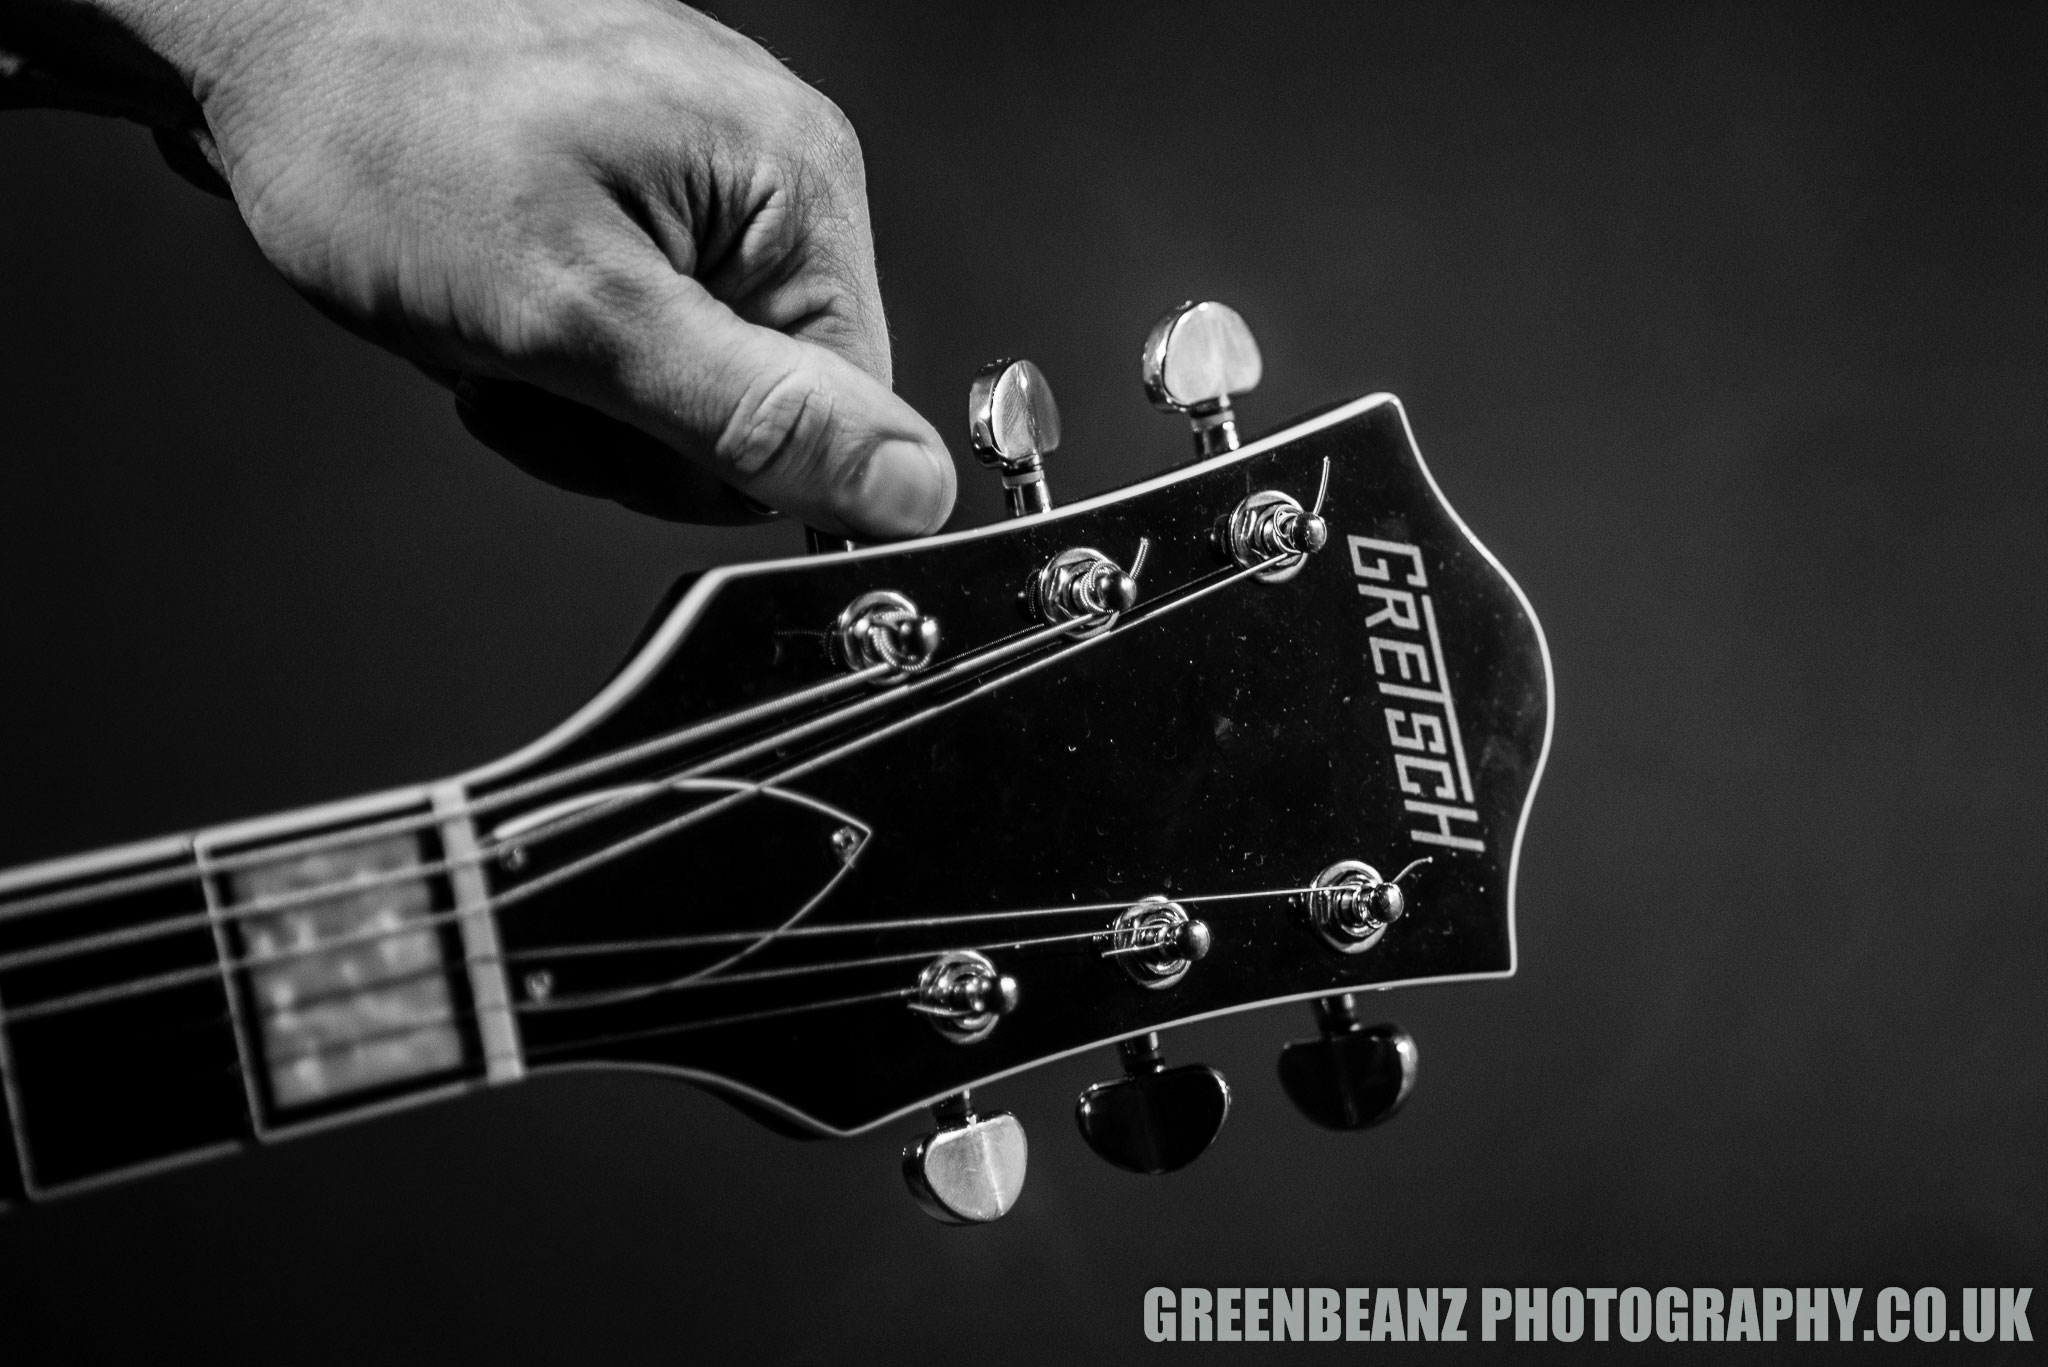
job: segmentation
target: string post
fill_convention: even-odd
[[[1151,896],[1127,907],[1110,926],[1111,947],[1104,957],[1114,957],[1132,980],[1149,989],[1164,989],[1182,980],[1194,963],[1207,956],[1214,941],[1208,924],[1190,916],[1183,906],[1163,896]]]
[[[1031,578],[1025,594],[1040,620],[1050,624],[1080,623],[1074,634],[1084,637],[1111,627],[1119,615],[1137,605],[1139,590],[1137,578],[1103,553],[1091,547],[1076,547],[1060,552]]]
[[[907,1003],[910,1009],[925,1016],[941,1035],[956,1044],[972,1044],[989,1037],[1001,1019],[1015,1010],[1022,994],[1015,978],[998,972],[992,962],[978,951],[949,951],[935,958],[921,973],[915,998]]]
[[[1328,944],[1346,954],[1362,953],[1374,946],[1390,926],[1407,913],[1407,899],[1397,880],[1384,880],[1373,866],[1352,859],[1331,865],[1317,876],[1308,898],[1310,919]]]
[[[893,681],[927,668],[936,655],[941,639],[941,627],[935,618],[922,614],[910,598],[894,591],[882,590],[863,594],[844,609],[836,620],[833,634],[841,663],[855,672],[875,671],[884,680]]]
[[[1217,535],[1222,548],[1232,561],[1262,582],[1277,583],[1293,579],[1305,566],[1310,556],[1322,550],[1328,541],[1328,525],[1319,514],[1304,509],[1296,499],[1280,491],[1268,490],[1248,495],[1220,525]]]

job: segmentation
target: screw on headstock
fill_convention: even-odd
[[[1058,409],[1043,373],[1029,360],[1001,359],[982,367],[970,387],[969,420],[972,448],[979,462],[1001,475],[1010,517],[1021,517],[1050,510],[1052,503],[1044,474],[1043,457],[1057,447],[1061,436]]]
[[[1152,329],[1146,341],[1142,359],[1145,392],[1152,405],[1164,411],[1184,413],[1191,422],[1197,455],[1205,457],[1237,449],[1240,443],[1231,398],[1256,387],[1262,376],[1262,357],[1249,327],[1235,310],[1222,303],[1189,301],[1168,312]]]

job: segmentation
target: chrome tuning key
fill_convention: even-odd
[[[1355,996],[1347,993],[1317,1000],[1313,1005],[1320,1038],[1291,1042],[1282,1048],[1278,1069],[1283,1088],[1297,1109],[1309,1120],[1326,1128],[1343,1131],[1365,1129],[1391,1118],[1407,1100],[1416,1082],[1419,1054],[1411,1035],[1394,1025],[1360,1026]]]
[[[990,1223],[1007,1213],[1019,1198],[1028,1166],[1028,1146],[1022,1126],[1010,1113],[976,1116],[969,1093],[963,1090],[932,1107],[937,1127],[904,1150],[901,1167],[912,1196],[931,1217],[948,1224]]]
[[[938,1033],[957,1044],[974,1044],[987,1037],[1003,1017],[1015,1010],[1021,996],[1015,978],[999,973],[991,961],[976,951],[949,951],[935,958],[921,973],[915,995],[907,1004],[911,1010],[926,1016]]]
[[[1357,954],[1374,947],[1389,927],[1407,913],[1407,900],[1399,882],[1430,860],[1416,860],[1392,879],[1383,879],[1373,866],[1354,860],[1341,861],[1320,872],[1307,896],[1310,919],[1328,945],[1346,954]]]
[[[1272,490],[1255,493],[1243,500],[1217,530],[1220,548],[1241,568],[1258,570],[1255,577],[1265,582],[1284,582],[1298,574],[1311,556],[1328,544],[1329,530],[1321,512],[1328,490],[1330,467],[1326,458],[1314,506],[1305,510],[1293,496]]]
[[[1001,475],[1010,517],[1021,517],[1050,510],[1052,502],[1044,474],[1043,457],[1057,447],[1061,436],[1058,409],[1043,373],[1031,361],[1003,359],[988,364],[976,375],[969,393],[969,419],[972,448],[979,462]]]
[[[1147,399],[1160,410],[1185,414],[1191,422],[1197,456],[1210,456],[1237,449],[1240,444],[1231,398],[1255,388],[1262,377],[1262,360],[1256,341],[1241,316],[1229,306],[1214,302],[1187,302],[1167,313],[1152,329],[1143,348],[1143,378]]]
[[[939,646],[941,634],[937,620],[920,612],[913,601],[899,593],[884,590],[867,593],[853,601],[838,617],[831,635],[842,664],[855,671],[885,666],[889,677],[900,677],[921,670],[931,662]]]
[[[1142,987],[1160,989],[1172,986],[1185,976],[1192,965],[1206,956],[1212,945],[1212,933],[1205,922],[1190,917],[1185,908],[1161,895],[1144,899],[1121,913],[1111,927],[1111,954],[1115,956],[1127,974]]]
[[[1154,1175],[1178,1170],[1195,1160],[1213,1143],[1229,1113],[1231,1094],[1226,1080],[1218,1070],[1198,1063],[1167,1068],[1160,1053],[1158,1034],[1150,1033],[1121,1041],[1116,1047],[1126,1075],[1119,1079],[1093,1084],[1080,1093],[1075,1116],[1084,1140],[1101,1159],[1128,1171]]]
[[[1086,623],[1076,631],[1084,636],[1111,626],[1119,614],[1136,605],[1139,590],[1138,578],[1149,543],[1141,540],[1139,552],[1128,572],[1101,552],[1087,546],[1064,550],[1033,575],[1026,588],[1026,599],[1038,619],[1049,624],[1076,621]]]

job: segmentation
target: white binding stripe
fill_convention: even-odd
[[[11,1045],[6,1032],[4,1004],[0,1004],[0,1086],[4,1086],[4,1096],[8,1110],[18,1169],[25,1199],[38,1195],[38,1188],[34,1178],[20,1091],[17,1084]]]
[[[221,984],[226,996],[253,1136],[259,1141],[267,1137],[257,1071],[258,1061],[264,1058],[263,1043],[246,1017],[235,974],[238,963],[223,915],[215,870],[211,869],[206,847],[196,841],[191,852],[197,878],[201,885],[221,972]]]
[[[1410,451],[1439,504],[1472,546],[1502,578],[1517,599],[1536,637],[1543,666],[1545,701],[1543,740],[1516,825],[1511,851],[1507,885],[1510,964],[1507,976],[1511,976],[1518,970],[1519,956],[1516,926],[1519,864],[1527,824],[1547,761],[1554,734],[1555,702],[1553,669],[1547,639],[1529,599],[1506,568],[1475,535],[1446,498],[1423,457],[1400,401],[1389,396],[1376,396],[1391,404],[1399,417]]]
[[[482,870],[474,823],[467,813],[468,794],[459,781],[436,784],[431,790],[433,807],[439,816],[443,855],[453,892],[476,1020],[484,1054],[486,1081],[497,1083],[516,1081],[526,1072],[497,931]]]
[[[1545,699],[1544,736],[1512,842],[1508,883],[1509,967],[1503,972],[1479,972],[1413,980],[1396,985],[1413,986],[1508,977],[1518,971],[1517,902],[1519,864],[1527,823],[1554,739],[1554,675],[1546,637],[1526,593],[1447,501],[1423,458],[1403,408],[1393,395],[1376,392],[1223,455],[1033,517],[1054,521],[1179,483],[1349,420],[1380,405],[1393,405],[1417,465],[1440,505],[1467,540],[1510,587],[1536,635],[1544,671]],[[581,709],[535,742],[467,774],[461,784],[497,780],[558,751],[611,714],[661,665],[712,596],[729,580],[812,560],[904,554],[1005,534],[1027,519],[1014,519],[906,544],[883,545],[822,557],[798,558],[711,569],[695,582],[634,659]],[[25,866],[0,876],[0,892],[133,863],[183,844],[185,837],[172,837]],[[302,810],[207,833],[209,839],[271,833],[401,806],[421,799],[423,789],[409,788]],[[646,1066],[647,1071],[692,1078],[719,1089],[746,1096],[773,1111],[827,1134],[857,1134],[922,1109],[922,1100],[848,1131],[835,1130],[778,1100],[726,1078],[693,1070]],[[1326,991],[1312,991],[1181,1018],[1179,1024],[1325,995]],[[1077,1046],[989,1076],[985,1082],[1100,1047],[1101,1041]],[[415,1094],[365,1113],[417,1103],[440,1093]],[[553,1065],[548,1072],[622,1066],[618,1064]],[[117,1175],[110,1174],[75,1185],[94,1186]],[[281,1129],[280,1134],[302,1131],[307,1125]]]
[[[1144,481],[1024,519],[1013,519],[908,543],[886,544],[818,557],[797,557],[710,569],[695,582],[630,663],[572,716],[530,744],[450,781],[470,787],[504,778],[557,752],[612,714],[659,668],[714,594],[730,580],[822,560],[910,554],[1006,534],[1025,521],[1062,519],[1188,480],[1341,423],[1382,404],[1399,404],[1391,395],[1375,392],[1235,450]],[[164,855],[180,853],[197,841],[213,847],[271,838],[327,824],[358,820],[430,803],[430,785],[411,785],[201,830],[48,860],[0,872],[0,895],[33,885],[102,873]],[[1473,543],[1497,569],[1499,563],[1474,539]]]
[[[1038,514],[905,543],[884,544],[851,551],[713,568],[696,581],[636,657],[583,707],[550,732],[509,755],[465,774],[463,781],[472,786],[495,781],[548,757],[606,718],[636,692],[667,657],[712,596],[732,580],[803,564],[850,559],[910,555],[1011,533],[1020,524],[1039,520],[1058,521],[1192,479],[1345,421],[1381,404],[1397,403],[1390,394],[1371,394],[1240,448],[1136,484]]]

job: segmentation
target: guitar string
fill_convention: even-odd
[[[910,996],[918,991],[914,988],[901,988],[855,997],[822,1002],[798,1003],[730,1016],[669,1024],[645,1030],[595,1037],[527,1051],[528,1058],[590,1047],[594,1044],[673,1033],[804,1011]],[[687,979],[655,991],[672,990],[687,986],[722,986],[766,977],[783,978],[841,968],[872,966],[924,957],[922,952],[861,961],[852,961],[835,964],[804,965],[772,970],[755,970],[746,975],[731,975],[723,979]],[[984,683],[961,697],[928,709],[925,713],[908,718],[872,736],[829,751],[806,764],[797,766],[797,770],[807,772],[872,743],[883,736],[897,732],[918,721],[934,715],[970,698],[981,696],[1010,680],[998,680]],[[1195,599],[1246,576],[1257,573],[1285,557],[1277,555],[1262,563],[1208,584],[1195,581],[1200,588],[1183,596],[1175,596],[1174,601],[1159,604],[1141,616],[1133,616],[1129,623],[1134,626]],[[1100,929],[1070,935],[1046,937],[1024,941],[1008,941],[998,945],[984,946],[989,949],[1020,949],[1037,945],[1082,940],[1100,940],[1107,932]],[[1125,954],[1154,951],[1163,940],[1163,932],[1155,934],[1153,943],[1137,942],[1109,949],[1101,957],[1114,957]],[[1075,906],[1027,910],[1024,914],[1073,914],[1087,910],[1110,909],[1125,904],[1109,903],[1095,907]],[[1104,637],[1090,638],[1016,672],[1017,677],[1033,672],[1056,658]],[[358,844],[374,837],[359,829],[338,836],[325,843],[338,846]],[[283,857],[278,852],[279,847],[271,847],[247,859],[248,863],[274,863]],[[1215,894],[1180,899],[1194,902],[1263,895],[1258,892],[1235,894]],[[1325,460],[1322,485],[1317,492],[1316,511],[1320,510],[1329,479],[1329,463]],[[442,812],[422,819],[419,824],[424,826],[448,819],[454,813]],[[769,784],[780,781],[784,776],[756,783],[746,790],[748,795],[760,792]],[[328,1047],[336,1049],[357,1049],[365,1042],[360,1038]],[[417,933],[419,927],[413,923],[386,934],[393,935]],[[599,1005],[602,1001],[582,1003],[572,1001],[555,1004],[554,1010],[569,1009],[579,1004]],[[994,919],[1007,914],[999,913],[973,913],[968,919],[979,920]],[[423,873],[420,869],[414,868],[401,871],[400,877],[417,878]],[[1314,890],[1310,889],[1273,890],[1264,895],[1281,895]],[[351,880],[342,890],[361,890],[361,880]],[[521,1005],[514,1002],[509,1009],[516,1011],[538,1008],[533,1004]],[[482,1014],[476,1007],[466,1007],[469,1016],[476,1017]],[[927,923],[944,924],[946,918],[927,918]],[[411,1032],[424,1027],[423,1023],[415,1022],[410,1028]],[[615,994],[605,994],[605,1000],[619,1001]],[[332,953],[333,946],[315,947],[315,954],[323,948]],[[1146,543],[1141,542],[1139,557],[1141,563]],[[835,928],[820,928],[809,928],[815,932]],[[7,908],[0,905],[0,914],[5,914]],[[326,897],[317,900],[326,900],[335,894],[329,892]],[[843,680],[834,680],[834,684],[844,684]],[[39,1006],[48,1007],[51,1003],[40,1003]],[[0,1013],[0,1021],[5,1021],[5,1015]],[[503,844],[516,844],[516,841],[507,841]],[[620,849],[619,854],[630,852]]]
[[[349,1054],[365,1046],[410,1037],[424,1030],[472,1023],[484,1013],[471,1005],[421,1016],[403,1024],[390,1026],[351,1039],[320,1044],[280,1060],[276,1068]],[[913,986],[833,999],[795,1003],[679,1024],[671,1028],[680,1030],[708,1028],[775,1016],[910,997],[919,991]],[[171,1069],[151,1073],[153,1082],[197,1077],[242,1077],[245,1073],[238,1059],[219,1064]],[[606,1037],[595,1036],[522,1051],[523,1058],[541,1057],[606,1042]],[[232,1024],[232,1016],[223,1013],[185,1023],[180,1029]],[[443,1069],[400,1080],[444,1085],[451,1069]],[[485,1079],[475,1075],[454,1080],[471,1085],[481,1084]],[[280,1119],[278,1129],[288,1129],[298,1122],[287,1116]],[[330,1102],[348,1099],[346,1094],[317,1099]]]
[[[925,950],[757,970],[711,979],[685,979],[596,992],[542,1002],[511,1003],[504,1009],[516,1014],[549,1013],[616,1005],[670,992],[787,980],[827,972],[883,967],[936,957],[940,951]],[[917,996],[921,989],[913,985],[850,997],[792,1003],[736,1014],[671,1023],[645,1031],[565,1038],[538,1049],[522,1049],[522,1057],[533,1058],[626,1038],[704,1028],[784,1014]],[[381,1029],[283,1056],[271,1066],[282,1069],[307,1059],[346,1053],[386,1040],[404,1038],[442,1026],[477,1022],[490,1010],[466,1004],[392,1024]],[[966,947],[967,952],[990,954],[1101,940],[1114,934],[1114,928],[1093,928],[1084,931],[1025,938],[1010,938]],[[294,1009],[386,991],[412,981],[442,980],[442,965],[296,1000]],[[1312,887],[1187,896],[1176,899],[1183,904],[1284,896],[1317,890]],[[1166,928],[1147,928],[1148,938],[1102,951],[1097,957],[1106,959],[1156,951],[1164,943]],[[1021,916],[1095,911],[1128,905],[1119,901],[1094,907],[1035,908],[1007,914]],[[6,1011],[9,1021],[22,1021],[53,1013],[54,1000]],[[223,1013],[181,1024],[181,1029],[232,1023],[232,1015]],[[261,1024],[269,1024],[283,1013],[276,1010],[262,1011]]]
[[[564,769],[544,773],[525,783],[443,810],[396,817],[343,831],[305,837],[206,861],[203,870],[173,868],[96,880],[0,903],[0,920],[178,884],[199,877],[275,865],[295,856],[362,845],[386,836],[416,832],[515,803],[553,789],[832,696],[893,672],[886,664],[879,664],[709,719]],[[1226,583],[1265,569],[1288,557],[1283,553],[1236,572],[1221,571],[1189,581],[1182,589],[1199,588],[1222,572]],[[318,900],[362,885],[355,879],[294,891],[291,900]],[[1332,463],[1325,457],[1312,513],[1320,513],[1328,491]],[[1134,578],[1149,549],[1149,538],[1142,538],[1131,569]],[[440,867],[415,866],[415,875],[444,871],[457,866],[459,861],[441,861]],[[212,913],[199,910],[176,919],[200,926]],[[273,901],[249,910],[259,915],[291,901]],[[1019,638],[1013,635],[983,649],[989,653]],[[1153,601],[1174,600],[1181,590],[1169,590]],[[12,965],[0,959],[0,972]]]
[[[523,801],[529,797],[827,698],[866,682],[887,681],[894,671],[879,664],[709,719],[563,769],[545,772],[526,782],[440,811],[419,813],[207,860],[202,868],[174,868],[96,880],[0,903],[0,920],[187,882],[195,878],[278,864],[298,855],[357,846],[390,835],[419,831]],[[916,677],[830,717],[841,718],[993,664],[1087,625],[1087,619],[1072,619],[1005,636],[949,663],[940,671]],[[365,885],[353,878],[258,901],[251,915],[323,898]],[[1220,573],[1235,579],[1238,574],[1220,569],[1195,579],[1121,615],[1127,619],[1145,621],[1158,606],[1175,606],[1186,589],[1202,587]],[[392,874],[390,881],[452,869],[474,861],[450,860],[422,864]],[[1149,538],[1142,538],[1133,563],[1133,576],[1149,552]],[[548,822],[545,832],[522,832],[517,841],[529,842],[558,832]],[[210,913],[199,910],[175,919],[199,926]]]
[[[314,994],[297,1000],[294,1007],[308,1007],[394,987],[418,979],[440,979],[453,969],[475,964],[511,965],[524,962],[709,947],[765,939],[771,932],[709,932],[665,940],[631,941],[595,946],[541,946],[490,955],[464,956],[452,964],[442,961],[405,974],[349,985],[330,994]],[[10,1025],[200,983],[218,981],[224,966],[217,961],[0,1009],[0,1023]],[[1005,919],[1022,920],[1130,909],[1139,899],[1122,901],[973,913],[958,918],[930,917],[791,928],[781,935],[813,937],[880,933],[901,929],[927,929]],[[465,913],[441,913],[392,927],[378,927],[314,945],[271,954],[252,954],[230,962],[226,967],[260,970],[303,959],[327,956],[352,946],[429,933],[437,919]],[[1318,890],[1311,886],[1174,897],[1182,905],[1298,895]],[[747,981],[736,974],[693,980],[705,987]],[[843,966],[840,960],[797,966],[825,972]],[[913,951],[907,958],[932,957],[950,946]],[[1103,926],[1085,934],[1107,936],[1113,929]],[[1007,939],[997,945],[1019,944]]]
[[[700,760],[683,771],[660,777],[642,789],[607,799],[507,839],[481,843],[476,853],[392,869],[211,910],[192,912],[0,956],[0,971],[136,943],[213,924],[216,917],[234,921],[360,894],[393,883],[408,883],[464,867],[486,864],[506,853],[616,814],[746,758],[754,758],[884,704],[988,668],[1085,625],[1085,619],[1073,619],[1015,635],[886,693],[880,693],[737,749]],[[517,885],[490,901],[489,907],[507,906],[610,861],[708,818],[838,758],[975,697],[979,697],[1133,627],[1140,626],[1285,559],[1276,555],[1258,565],[1195,579],[1124,615],[1112,629],[1086,636],[952,698],[938,703],[802,764],[755,782],[633,837],[603,847],[593,855]],[[462,908],[448,915],[453,920],[472,908]],[[1134,564],[1141,564],[1145,550],[1142,543]],[[319,953],[319,947],[309,947],[306,953]]]
[[[818,698],[810,695],[794,702],[770,699],[739,719],[714,718],[559,771],[552,771],[518,786],[442,810],[246,852],[190,867],[101,881],[0,905],[0,919],[87,902],[139,888],[185,882],[247,867],[268,867],[288,860],[279,850],[313,853],[359,846],[394,831],[418,830],[504,807],[560,786],[708,737],[738,724]],[[259,915],[372,887],[453,870],[493,858],[502,847],[534,843],[611,813],[611,805],[602,810],[581,808],[471,857],[453,857],[368,876],[358,876],[236,904],[236,913]],[[1080,623],[1062,623],[1014,634],[949,663],[944,668],[812,720],[827,725],[991,665],[1071,631]],[[196,911],[165,919],[187,929],[208,923],[212,912]],[[867,676],[866,672],[826,681],[835,692]],[[715,768],[723,757],[715,755],[699,763]],[[773,744],[778,732],[763,739]]]
[[[790,779],[806,774],[960,705],[997,690],[1088,647],[1123,633],[1113,628],[1071,642],[1021,666],[881,728],[855,738],[689,812],[670,819],[485,900],[480,907],[459,908],[438,915],[449,920],[487,910],[499,910],[662,839]],[[1143,613],[1132,612],[1118,627],[1135,628],[1262,570],[1284,556],[1275,556],[1264,562],[1187,586],[1182,591],[1156,599]],[[94,991],[83,1005],[93,1005],[137,992],[156,990],[198,980],[228,968],[248,966],[246,958],[154,975]],[[295,901],[330,901],[388,883],[416,881],[438,871],[431,862],[336,885],[337,891],[315,889]],[[483,863],[504,849],[533,842],[539,832],[528,832],[464,858],[467,863]],[[31,954],[42,960],[64,956],[56,952],[82,942],[76,941],[21,952],[0,961],[1,972]],[[273,905],[239,904],[220,912],[238,919],[275,910]],[[416,934],[430,918],[423,917],[388,929],[374,939]],[[679,780],[672,775],[656,783],[651,794],[632,794],[616,801],[627,806],[669,789]],[[1086,624],[1078,619],[1027,636],[1051,637]],[[332,951],[332,942],[292,951],[296,956],[313,956]],[[718,756],[683,774],[695,778],[711,765],[727,762]],[[0,1012],[0,1024],[17,1015],[13,1012]],[[71,952],[92,952],[91,937],[84,937],[88,947]],[[842,711],[865,708],[871,698]],[[900,696],[907,690],[898,688],[892,696]]]
[[[692,766],[649,780],[646,787],[577,809],[510,838],[481,843],[474,854],[425,861],[235,903],[217,910],[195,910],[136,925],[0,955],[0,972],[210,926],[216,915],[229,920],[263,916],[487,863],[509,851],[542,842],[678,789],[679,785],[764,750],[778,748],[792,737],[827,728],[882,704],[898,701],[929,684],[951,681],[1072,631],[1075,624],[1064,623],[1020,634],[948,665],[946,673],[929,675],[814,719],[803,726],[768,735],[741,751],[710,756]],[[421,824],[443,825],[448,820],[498,808],[545,790],[539,778],[523,786],[427,817]],[[177,871],[171,882],[188,882],[220,872],[228,861]],[[31,912],[55,908],[48,900],[28,899],[20,903],[0,904],[0,918],[24,908]],[[314,850],[358,846],[378,837],[355,832],[326,842]],[[281,863],[271,848],[261,860],[240,857],[232,867]],[[594,760],[564,772],[582,778],[599,763]],[[647,753],[627,753],[624,763],[647,757]],[[651,751],[656,742],[646,742],[632,750]],[[556,775],[550,774],[547,787],[560,786]],[[71,888],[48,899],[70,896]]]
[[[446,824],[450,819],[486,813],[571,783],[795,709],[822,701],[891,673],[889,666],[880,664],[781,695],[735,712],[713,717],[561,769],[546,771],[522,783],[444,810],[417,813],[270,845],[208,860],[202,873],[216,875],[285,862],[299,856],[365,844],[390,836],[415,832]],[[181,867],[106,878],[0,903],[0,921],[184,883],[203,875],[198,867]]]
[[[0,921],[190,881],[194,878],[277,864],[299,855],[358,846],[386,836],[420,831],[507,806],[562,786],[681,747],[801,706],[819,702],[868,682],[887,682],[895,672],[887,664],[877,664],[599,756],[447,809],[393,818],[363,826],[262,847],[207,861],[202,868],[173,868],[96,880],[0,903]],[[1072,619],[1002,637],[930,674],[916,676],[834,716],[845,716],[991,665],[1031,647],[1084,627],[1087,619]],[[351,880],[296,891],[255,908],[254,914],[331,895],[362,884]],[[1212,571],[1121,615],[1142,620],[1159,604],[1172,605],[1184,589],[1200,586],[1226,571]],[[452,860],[414,867],[416,872],[433,873],[459,867],[465,860]],[[1142,537],[1130,571],[1134,577],[1149,552],[1150,539]],[[201,925],[208,912],[192,912],[178,919]],[[545,836],[528,831],[518,838],[527,842]]]

